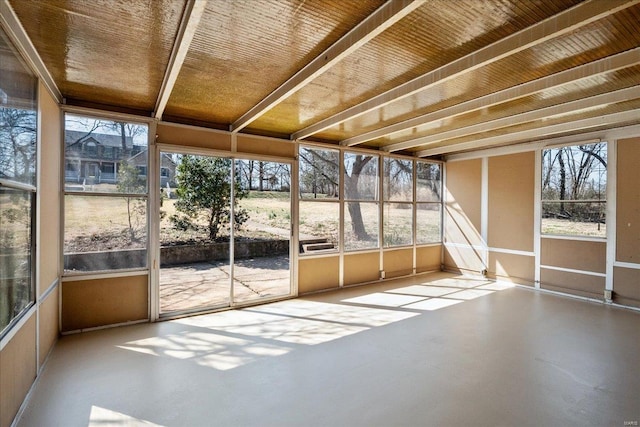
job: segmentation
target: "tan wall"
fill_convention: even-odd
[[[62,282],[62,331],[70,331],[131,321],[148,319],[148,276],[144,275],[103,279]]]
[[[445,208],[445,215],[447,216],[445,232],[445,242],[464,243],[475,245],[481,243],[480,231],[481,223],[481,180],[482,160],[471,160],[446,163],[446,169],[447,200]]]
[[[57,287],[49,294],[45,300],[41,302],[39,316],[39,363],[41,367],[46,358],[55,344],[58,338],[59,330],[59,290]]]
[[[508,281],[519,284],[533,286],[535,279],[535,257],[523,255],[495,252],[489,252],[487,271],[487,276],[491,278],[495,278]]]
[[[36,348],[36,317],[35,312],[0,352],[0,427],[9,427],[32,384],[35,379],[37,371]]]
[[[444,251],[444,266],[447,271],[453,271],[477,273],[479,274],[485,267],[482,261],[482,254],[478,249],[466,247],[450,246],[445,246]]]
[[[618,267],[614,267],[614,285],[613,300],[615,303],[637,307],[640,307],[640,269],[634,269]]]
[[[417,247],[416,250],[416,272],[419,273],[436,270],[440,270],[441,266],[441,261],[442,245],[433,245],[435,246]]]
[[[597,299],[602,299],[604,295],[605,283],[605,278],[603,277],[560,271],[541,268],[541,288],[575,295]]]
[[[529,251],[533,251],[534,237],[534,202],[535,156],[534,152],[527,152],[518,154],[490,157],[488,161],[488,246],[495,248]]]
[[[60,189],[61,121],[61,113],[55,100],[51,97],[42,84],[40,84],[39,93],[39,99],[40,115],[39,119],[41,143],[40,150],[39,186],[38,190],[40,201],[38,214],[40,237],[38,244],[38,250],[40,255],[38,268],[39,282],[38,295],[42,295],[59,276],[60,262]]]
[[[383,255],[383,269],[385,272],[385,278],[391,278],[413,274],[413,248],[404,248],[402,249],[385,249]]]
[[[371,253],[349,254],[344,254],[344,285],[350,285],[370,282],[378,280],[380,275],[379,270],[379,252],[369,252]]]
[[[541,238],[541,264],[552,266],[592,272],[606,273],[606,242],[571,240],[548,238]]]
[[[244,135],[237,137],[237,151],[241,153],[246,153],[262,155],[278,156],[280,157],[295,158],[296,154],[296,145],[289,141],[274,139],[270,138],[268,139]]]
[[[620,261],[640,264],[640,193],[639,189],[640,177],[640,138],[618,140],[617,167],[617,191],[616,220],[617,224],[616,237],[616,260]]]
[[[157,137],[156,142],[161,143],[219,150],[227,151],[231,151],[231,139],[230,135],[219,132],[208,130],[204,128],[200,129],[184,126],[175,126],[159,123],[156,131]]]
[[[302,294],[322,290],[335,288],[339,287],[339,255],[330,257],[310,258],[300,258],[298,264],[298,293]]]

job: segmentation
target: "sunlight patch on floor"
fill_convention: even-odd
[[[93,405],[91,409],[89,421],[89,426],[113,427],[120,426],[160,426],[157,424],[143,420],[101,407]]]

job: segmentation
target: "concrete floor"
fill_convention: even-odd
[[[158,323],[130,326],[64,337],[57,343],[18,426],[156,425],[173,426],[387,426],[405,425],[450,426],[574,426],[579,425],[620,426],[640,420],[640,313],[484,281],[440,273],[376,285],[354,288],[249,308]]]

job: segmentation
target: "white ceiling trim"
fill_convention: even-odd
[[[231,125],[230,131],[238,132],[255,120],[329,69],[346,57],[406,16],[424,4],[425,0],[389,0],[364,20],[291,77],[261,101],[244,114]]]
[[[341,145],[352,146],[368,141],[420,126],[432,124],[440,120],[447,120],[463,114],[535,94],[542,91],[570,83],[615,71],[632,66],[640,64],[640,47],[598,60],[548,76],[476,98],[436,111],[381,128],[341,141]],[[404,141],[386,147],[390,152],[412,147],[411,141]]]
[[[448,139],[453,139],[525,123],[551,117],[569,112],[574,112],[595,107],[624,101],[640,97],[640,86],[634,86],[623,89],[580,99],[500,118],[454,129],[415,139],[410,141],[409,148],[417,147],[441,142]],[[384,151],[390,152],[397,151],[393,146],[384,147]]]
[[[207,0],[188,0],[179,26],[178,31],[163,80],[162,85],[156,103],[153,116],[157,119],[161,120],[170,96],[191,44],[201,18],[203,15],[207,4]]]
[[[535,138],[550,138],[555,134],[583,129],[586,131],[590,128],[601,126],[614,126],[626,122],[637,120],[640,116],[640,109],[632,110],[595,117],[567,122],[538,128],[525,130],[497,136],[477,139],[473,141],[455,144],[419,151],[414,154],[418,157],[425,157],[446,154],[458,151],[486,148],[494,145],[505,144],[516,144],[519,142]]]
[[[52,76],[39,55],[14,11],[7,0],[2,0],[0,3],[0,23],[21,53],[31,69],[44,85],[53,97],[59,103],[63,103],[64,99]]]
[[[571,8],[451,62],[363,102],[296,132],[290,138],[295,139],[302,139],[396,101],[405,98],[439,83],[447,81],[469,72],[488,65],[509,56],[575,30],[583,26],[606,17],[640,2],[640,0],[612,0],[608,1],[588,0]]]

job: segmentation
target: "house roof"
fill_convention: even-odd
[[[132,112],[168,121],[249,133],[370,148],[425,157],[640,124],[640,0],[565,0],[543,1],[501,0],[209,0],[139,0],[94,2],[61,0],[8,1],[66,104]]]
[[[68,147],[78,143],[82,143],[88,141],[93,141],[97,144],[107,147],[113,147],[120,148],[122,145],[122,140],[120,135],[112,135],[93,132],[89,134],[87,132],[83,131],[65,130],[65,146]],[[133,142],[132,137],[128,136],[125,139],[127,147],[133,147]]]

